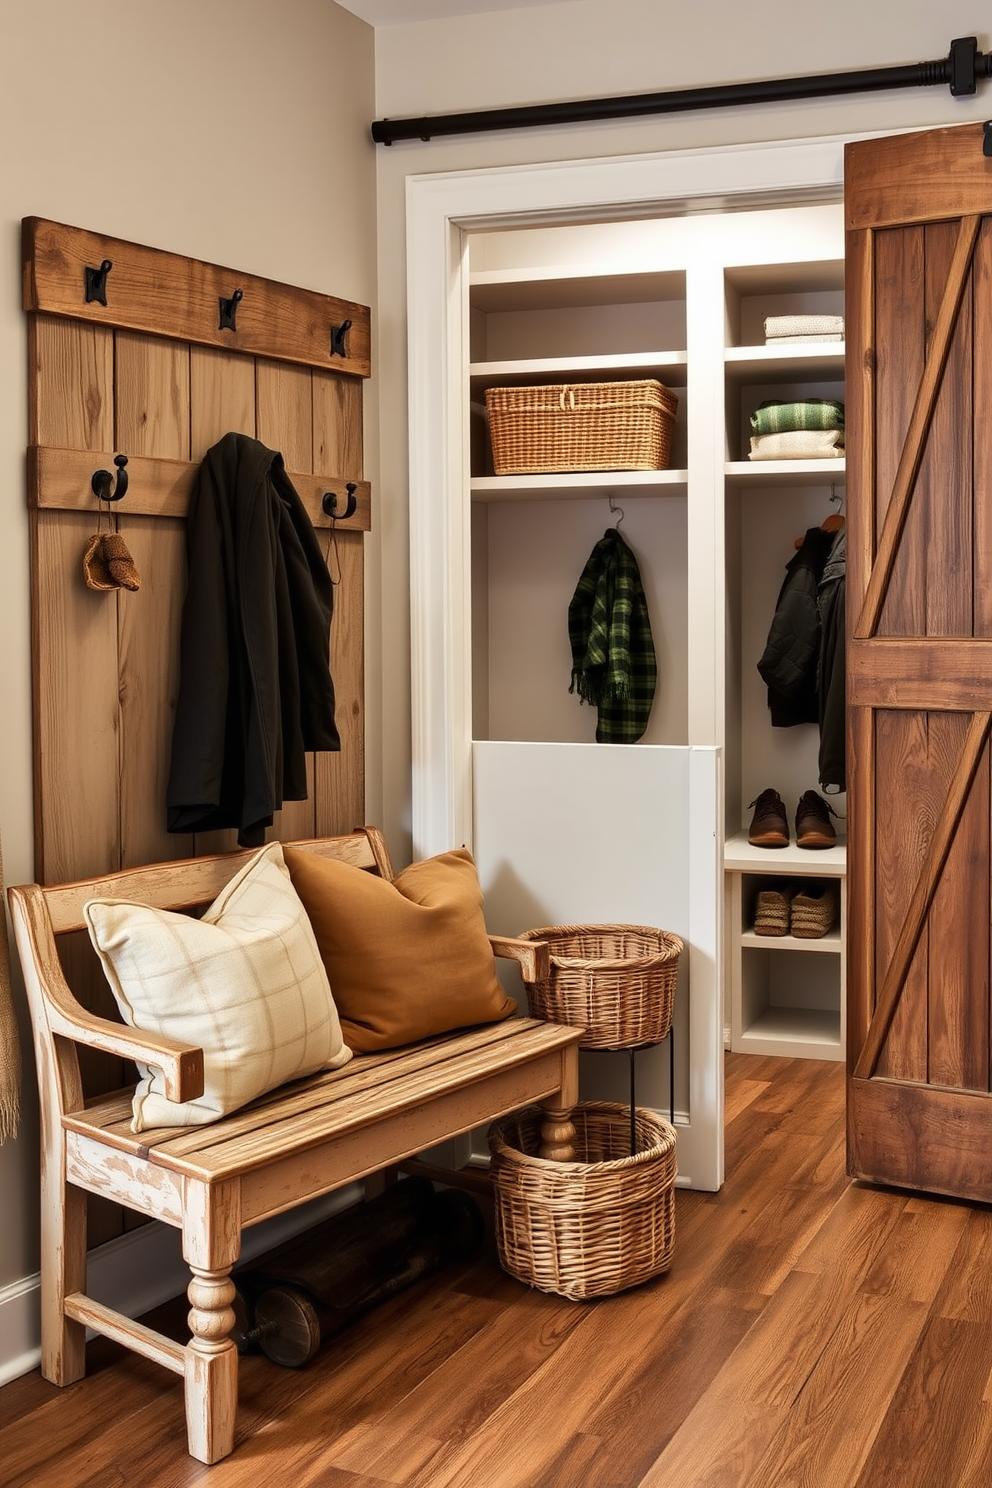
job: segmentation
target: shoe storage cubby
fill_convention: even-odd
[[[639,745],[721,748],[726,913],[723,918],[724,1026],[733,1049],[840,1059],[843,1015],[843,919],[821,942],[787,936],[774,945],[753,934],[753,896],[765,878],[844,882],[844,797],[833,797],[839,846],[822,853],[798,850],[794,842],[794,813],[802,792],[819,787],[817,724],[773,729],[758,668],[787,564],[806,529],[844,511],[844,457],[750,461],[751,416],[763,401],[844,400],[844,341],[765,344],[766,316],[844,315],[843,208],[835,205],[475,233],[469,239],[471,449],[464,452],[471,503],[472,731],[475,741],[569,744],[593,742],[597,714],[570,694],[569,602],[589,552],[607,528],[617,524],[638,559],[658,660],[658,686],[649,726]],[[669,462],[665,470],[496,476],[493,469],[484,400],[487,388],[656,378],[679,398]],[[770,786],[785,800],[793,836],[790,848],[754,856],[746,841],[750,802]]]
[[[731,1045],[735,1051],[837,1060],[844,1058],[844,1014],[846,918],[844,845],[814,852],[794,847],[770,850],[751,847],[744,834],[727,844],[725,863],[727,872],[726,929],[727,958],[730,971]],[[801,938],[790,932],[781,936],[761,935],[755,929],[756,908],[762,890],[780,891],[796,888],[815,898],[831,887],[837,892],[838,922],[820,938]]]

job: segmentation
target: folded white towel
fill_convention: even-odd
[[[778,336],[766,336],[766,345],[776,345],[802,343],[844,342],[844,333],[827,333],[825,334],[805,334]]]
[[[844,431],[836,429],[823,430],[801,430],[784,433],[755,436],[750,439],[750,460],[761,460],[820,458],[840,458],[844,452]]]
[[[844,317],[839,315],[798,314],[766,317],[764,321],[765,335],[779,337],[802,335],[818,335],[844,333]]]

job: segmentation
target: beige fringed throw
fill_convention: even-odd
[[[2,858],[0,856],[0,1144],[15,1136],[19,1120],[21,1073],[20,1046],[11,985],[9,948],[5,915],[2,904],[3,875]]]

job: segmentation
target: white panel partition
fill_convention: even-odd
[[[710,747],[491,742],[474,743],[475,814],[474,849],[485,897],[489,931],[506,935],[553,924],[627,923],[651,926],[680,934],[686,945],[676,997],[674,1106],[678,1138],[679,1183],[713,1191],[722,1183],[723,1026],[718,934],[722,886],[722,847],[718,828],[720,755]],[[627,1100],[629,1063],[626,1053],[587,1053],[582,1056],[581,1094],[584,1099]],[[670,1115],[669,1052],[666,1046],[635,1056],[637,1103]]]

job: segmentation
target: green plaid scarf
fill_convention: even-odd
[[[569,605],[568,624],[572,655],[571,693],[598,708],[597,743],[635,743],[646,730],[656,687],[657,666],[647,607],[635,556],[616,528],[610,528],[594,548],[586,564]]]
[[[794,432],[802,430],[828,430],[844,428],[844,404],[834,400],[814,398],[808,400],[789,402],[767,401],[760,404],[750,420],[753,432],[757,435]]]

